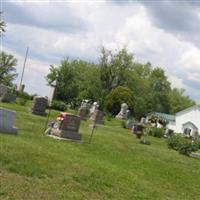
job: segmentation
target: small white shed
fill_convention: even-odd
[[[188,108],[177,113],[176,113],[175,117],[175,121],[173,124],[172,122],[168,124],[168,128],[172,129],[173,130],[177,133],[183,133],[189,136],[191,136],[196,133],[198,132],[199,136],[200,134],[200,105],[195,105],[193,106]]]

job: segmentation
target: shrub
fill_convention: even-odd
[[[107,113],[105,117],[107,121],[111,121],[112,119],[112,114],[111,113]]]
[[[200,140],[195,141],[194,144],[198,147],[196,148],[200,149]]]
[[[192,152],[194,152],[198,150],[198,146],[194,144],[190,143],[192,142],[187,141],[186,142],[181,145],[180,144],[179,150],[178,148],[179,153],[189,156]]]
[[[18,98],[17,100],[17,104],[22,105],[20,106],[25,106],[28,100],[29,99],[23,98]]]
[[[122,120],[124,121],[121,121],[121,126],[122,128],[126,128],[126,121]]]
[[[180,153],[188,156],[193,152],[197,151],[198,149],[199,148],[197,143],[192,143],[192,141],[183,137],[179,135],[174,135],[168,139],[168,147],[178,151]]]
[[[28,100],[31,100],[31,97],[28,93],[24,92],[17,92],[17,97]]]
[[[64,102],[55,100],[53,102],[52,100],[51,108],[56,110],[63,111],[67,110],[67,106]]]
[[[127,103],[128,106],[131,111],[135,110],[134,109],[134,97],[133,93],[129,88],[120,86],[111,91],[106,97],[105,102],[105,107],[106,111],[107,111],[113,114],[114,115],[118,114],[119,110],[120,112],[121,104],[123,103]]]
[[[153,127],[151,130],[151,134],[152,136],[160,138],[164,136],[164,134],[165,130],[163,128],[159,128]]]
[[[167,141],[169,149],[170,148],[174,149],[175,150],[179,150],[180,147],[183,143],[184,145],[184,143],[186,139],[184,138],[180,135],[175,135],[171,136]]]

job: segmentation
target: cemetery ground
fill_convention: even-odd
[[[148,137],[152,144],[148,146],[140,144],[138,140],[127,130],[122,128],[119,120],[113,119],[110,121],[105,121],[105,125],[98,125],[93,137],[92,144],[88,144],[90,133],[89,122],[82,121],[80,131],[82,135],[82,142],[62,141],[48,137],[43,134],[46,118],[33,115],[27,112],[29,106],[26,107],[15,104],[0,103],[2,107],[17,111],[15,124],[19,129],[19,135],[4,134],[0,134],[0,199],[53,199],[89,199],[93,200],[108,199],[122,200],[129,199],[138,199],[189,200],[197,200],[200,196],[200,160],[181,155],[177,152],[168,148],[165,140],[151,137]],[[55,119],[59,112],[53,110],[50,119]]]

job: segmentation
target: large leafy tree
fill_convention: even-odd
[[[150,76],[150,85],[152,93],[153,106],[152,107],[153,111],[160,112],[169,113],[170,111],[170,104],[169,100],[168,95],[171,89],[170,83],[168,80],[164,70],[160,68],[156,67],[158,68],[153,69]]]
[[[100,58],[99,62],[100,72],[100,78],[102,83],[102,87],[104,91],[105,96],[106,95],[113,89],[119,86],[126,86],[126,77],[127,71],[131,69],[133,64],[133,55],[129,53],[128,53],[126,48],[124,48],[116,53],[107,50],[103,47],[101,50]]]
[[[50,73],[46,76],[47,80],[50,85],[55,80],[57,80],[57,86],[55,98],[59,100],[62,100],[69,103],[78,104],[83,100],[81,99],[90,99],[93,101],[99,101],[100,98],[101,100],[101,85],[99,73],[97,66],[91,63],[86,62],[81,60],[72,60],[66,59],[62,61],[61,62],[60,66],[56,68],[57,67],[51,66],[50,69]]]
[[[185,90],[183,89],[179,89],[175,88],[173,89],[172,89],[170,93],[167,95],[169,95],[170,105],[170,113],[175,114],[175,113],[180,111],[191,106],[195,104],[195,103],[189,96],[185,96],[184,94]]]
[[[12,86],[13,79],[14,80],[17,76],[16,70],[15,66],[17,65],[17,59],[12,55],[4,53],[6,52],[1,52],[0,55],[0,83],[10,86]]]

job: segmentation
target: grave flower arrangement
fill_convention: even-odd
[[[61,124],[65,117],[64,114],[60,113],[58,117],[57,118],[56,117],[57,121],[54,126],[55,127],[59,128]]]
[[[62,122],[63,121],[65,116],[64,116],[61,112],[57,118],[58,121]]]

